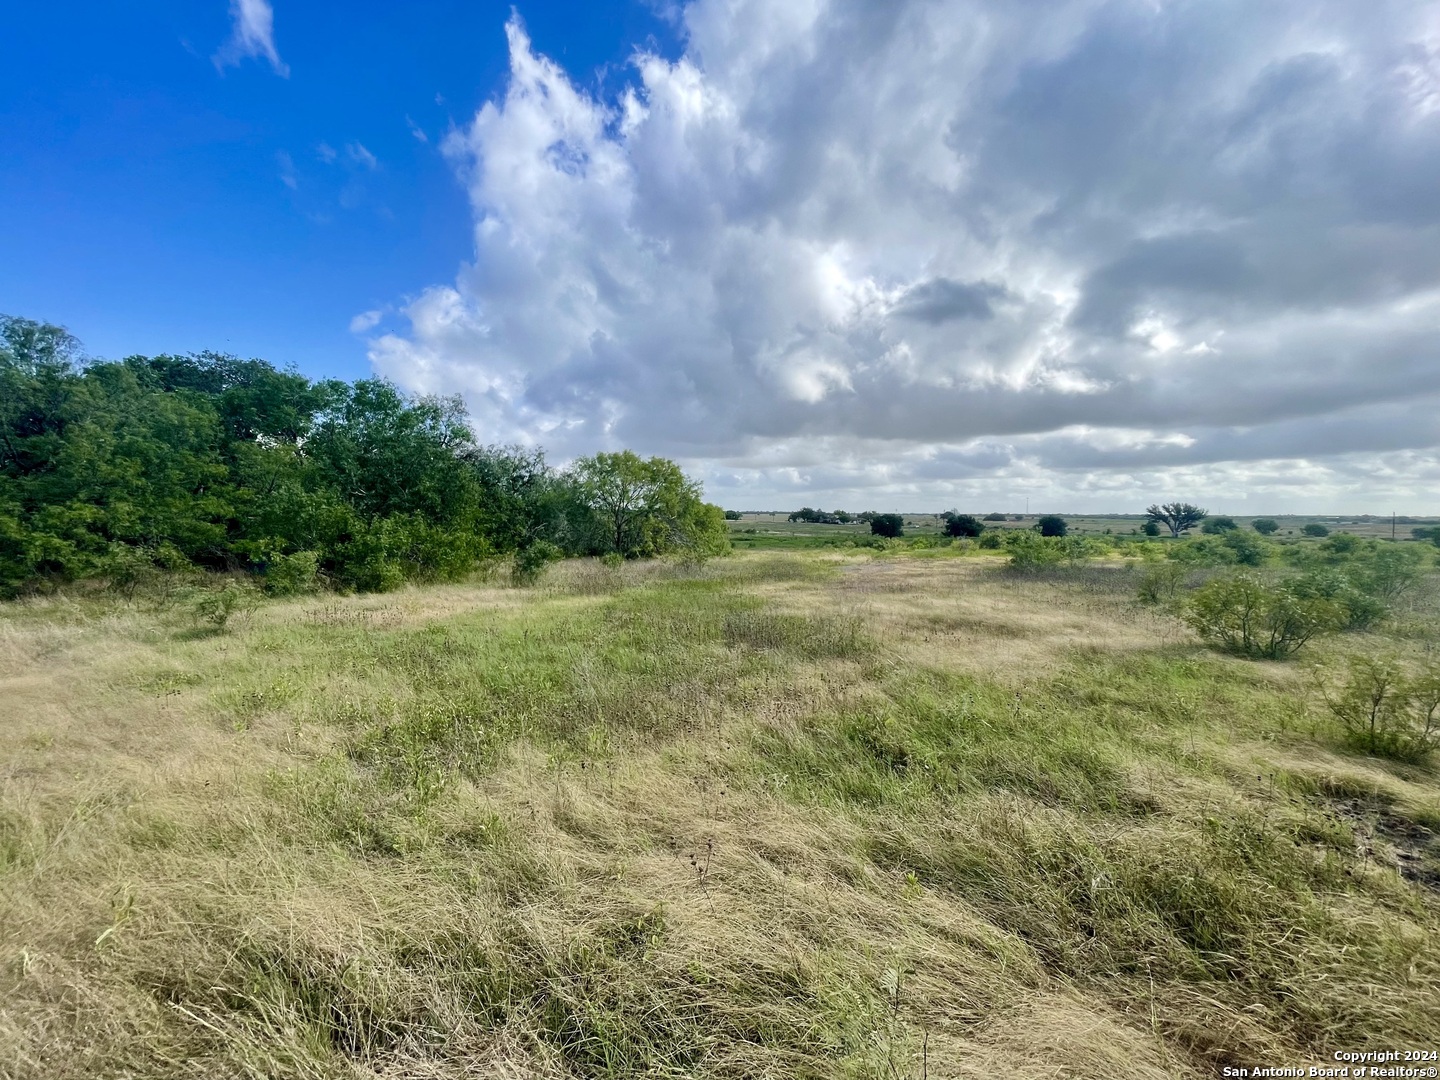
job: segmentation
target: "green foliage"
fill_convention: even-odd
[[[629,450],[616,453],[601,453],[576,461],[568,474],[578,503],[591,519],[578,530],[588,536],[587,552],[595,554],[614,552],[628,558],[673,554],[701,560],[730,550],[722,509],[702,502],[699,485],[689,480],[675,463],[658,457],[643,459]]]
[[[1037,520],[1035,527],[1042,537],[1063,537],[1067,535],[1068,529],[1068,524],[1064,518],[1056,515],[1044,515]]]
[[[1137,589],[1138,598],[1144,603],[1156,605],[1168,605],[1176,602],[1187,575],[1187,569],[1183,564],[1173,561],[1165,561],[1150,566],[1142,573]]]
[[[1044,536],[1030,530],[1015,530],[1005,537],[1005,546],[1010,554],[1008,564],[1011,569],[1021,572],[1032,572],[1055,566],[1065,561],[1067,557],[1067,551],[1058,538]]]
[[[984,530],[984,525],[972,515],[955,514],[951,512],[944,515],[946,535],[953,537],[979,537]]]
[[[1237,530],[1239,526],[1231,516],[1216,516],[1205,519],[1201,527],[1202,533],[1216,535]]]
[[[1327,707],[1344,728],[1347,744],[1368,754],[1412,762],[1422,762],[1440,743],[1440,665],[1433,658],[1417,673],[1408,673],[1395,657],[1354,657],[1349,660],[1348,680],[1338,686],[1321,683],[1322,695]]]
[[[60,327],[0,316],[0,597],[95,576],[129,596],[162,567],[263,573],[265,591],[286,596],[327,583],[341,589],[386,590],[408,581],[454,581],[516,551],[523,579],[555,553],[582,554],[618,550],[627,557],[668,553],[696,561],[729,550],[723,517],[671,461],[600,454],[564,477],[549,469],[540,450],[476,446],[459,398],[410,398],[384,380],[315,383],[266,363],[213,353],[129,357],[120,362],[80,364],[79,344]],[[631,502],[606,503],[606,482],[618,480]]]
[[[742,519],[742,515],[741,512],[733,510],[724,510],[724,519],[728,521],[737,521]]]
[[[1207,511],[1192,504],[1181,502],[1173,502],[1164,504],[1152,504],[1146,512],[1150,520],[1168,527],[1174,537],[1178,537],[1202,521],[1207,515]]]
[[[1009,534],[1003,530],[993,529],[986,529],[977,540],[977,547],[988,550],[997,550],[1006,546],[1006,539]]]
[[[903,535],[903,516],[896,514],[878,514],[873,516],[870,522],[872,535],[888,538],[895,538]]]
[[[564,553],[557,545],[545,540],[537,540],[515,552],[512,567],[512,579],[518,585],[529,585],[538,580],[549,564],[562,558]]]
[[[1340,605],[1326,598],[1301,596],[1290,587],[1270,585],[1252,573],[1241,573],[1209,582],[1192,594],[1186,613],[1186,620],[1202,638],[1236,654],[1254,658],[1278,660],[1289,656],[1319,633],[1339,628],[1343,624],[1345,612]]]
[[[195,596],[190,605],[191,614],[197,622],[219,631],[224,629],[232,616],[253,606],[253,591],[232,580],[227,580],[217,588],[203,588]]]
[[[1301,531],[1304,535],[1312,537],[1324,537],[1329,535],[1330,531],[1328,527],[1320,523],[1312,522],[1303,526]]]
[[[1152,519],[1147,521],[1142,525],[1141,530],[1146,536],[1155,537],[1160,536],[1160,526],[1158,522]]]
[[[276,555],[265,566],[264,588],[270,595],[289,596],[311,592],[319,587],[318,571],[319,567],[319,554],[313,551],[299,551],[289,555]]]
[[[987,522],[995,522],[1008,520],[1005,514],[997,512],[992,512],[985,515],[983,520]]]
[[[1256,518],[1251,523],[1252,529],[1258,533],[1265,536],[1269,536],[1275,533],[1279,528],[1278,522],[1273,519],[1265,518]]]

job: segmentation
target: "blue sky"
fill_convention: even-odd
[[[0,311],[64,323],[98,356],[214,348],[296,365],[311,376],[381,374],[413,393],[461,394],[482,439],[544,445],[555,461],[619,446],[676,458],[726,505],[992,509],[1137,510],[1155,499],[1188,498],[1221,512],[1440,512],[1440,5],[1391,0],[701,0],[507,6],[490,2],[326,5],[300,0],[190,0],[166,4],[7,5],[0,19],[7,60],[0,79]]]
[[[473,253],[466,193],[438,148],[446,131],[502,88],[508,65],[504,27],[512,8],[497,2],[284,3],[274,17],[273,38],[283,76],[265,55],[226,55],[235,22],[225,0],[3,6],[0,22],[7,60],[0,70],[0,310],[65,324],[98,356],[214,348],[293,364],[311,375],[364,376],[370,371],[365,342],[347,329],[353,317],[448,277]],[[593,87],[629,78],[625,63],[638,42],[673,49],[673,29],[645,4],[620,2],[530,4],[523,13],[532,34]]]

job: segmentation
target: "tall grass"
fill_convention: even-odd
[[[1219,1065],[1321,1062],[1335,1050],[1440,1040],[1440,901],[1431,881],[1440,806],[1430,768],[1353,755],[1302,673],[1209,653],[1176,623],[1134,602],[1135,572],[1099,566],[1017,579],[989,560],[801,553],[745,556],[705,566],[559,564],[527,590],[477,582],[365,597],[274,601],[206,636],[163,606],[86,596],[0,610],[0,669],[10,713],[0,737],[0,1076],[599,1077],[1210,1076]]]

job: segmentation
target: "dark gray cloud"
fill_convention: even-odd
[[[511,23],[511,83],[446,143],[476,207],[475,262],[409,304],[410,332],[371,340],[376,368],[414,389],[464,392],[486,437],[542,441],[561,457],[622,444],[686,459],[721,492],[820,492],[928,502],[1006,491],[1130,504],[1158,484],[1184,483],[1318,504],[1366,495],[1353,476],[1373,470],[1369,494],[1430,504],[1440,434],[1430,419],[1440,382],[1440,15],[1415,3],[1076,0],[1040,6],[1003,0],[823,0],[799,6],[756,0],[696,0],[685,9],[687,52],[676,62],[639,55],[640,91],[605,103],[580,90]]]

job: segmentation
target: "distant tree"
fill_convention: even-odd
[[[952,537],[978,537],[984,530],[983,524],[972,515],[964,514],[956,514],[952,512],[945,515],[945,534]]]
[[[1068,534],[1068,524],[1064,518],[1056,515],[1046,515],[1039,518],[1034,527],[1044,537],[1062,537]]]
[[[1169,528],[1173,536],[1177,538],[1208,516],[1207,511],[1192,504],[1179,502],[1172,502],[1164,504],[1152,505],[1146,511],[1149,519]]]
[[[872,534],[884,537],[899,537],[903,535],[903,516],[896,514],[875,514],[870,522]]]
[[[1416,540],[1429,541],[1440,547],[1440,527],[1426,527],[1422,526],[1411,529],[1412,537]]]
[[[1312,537],[1324,537],[1329,535],[1330,531],[1328,527],[1320,523],[1312,522],[1303,526],[1301,531],[1304,535]]]
[[[1217,535],[1237,530],[1239,526],[1231,516],[1215,516],[1204,521],[1201,528],[1203,533],[1210,535]]]
[[[855,520],[861,524],[870,524],[878,516],[876,512],[872,511],[866,511],[856,515]]]
[[[855,520],[853,516],[847,512],[842,510],[836,510],[833,515],[837,522],[841,524],[847,524],[851,523]]]
[[[986,514],[983,520],[989,522],[1004,521],[1008,519],[1005,514],[996,512]]]
[[[1142,527],[1143,533],[1148,536],[1153,537],[1159,536],[1160,532],[1160,526],[1158,522],[1152,519],[1146,521]]]
[[[1268,536],[1279,530],[1279,524],[1274,519],[1262,518],[1255,518],[1251,524],[1252,528],[1257,532],[1263,535]]]
[[[723,512],[725,520],[730,521],[732,520],[737,521],[742,519],[742,515],[739,511],[727,510]]]

